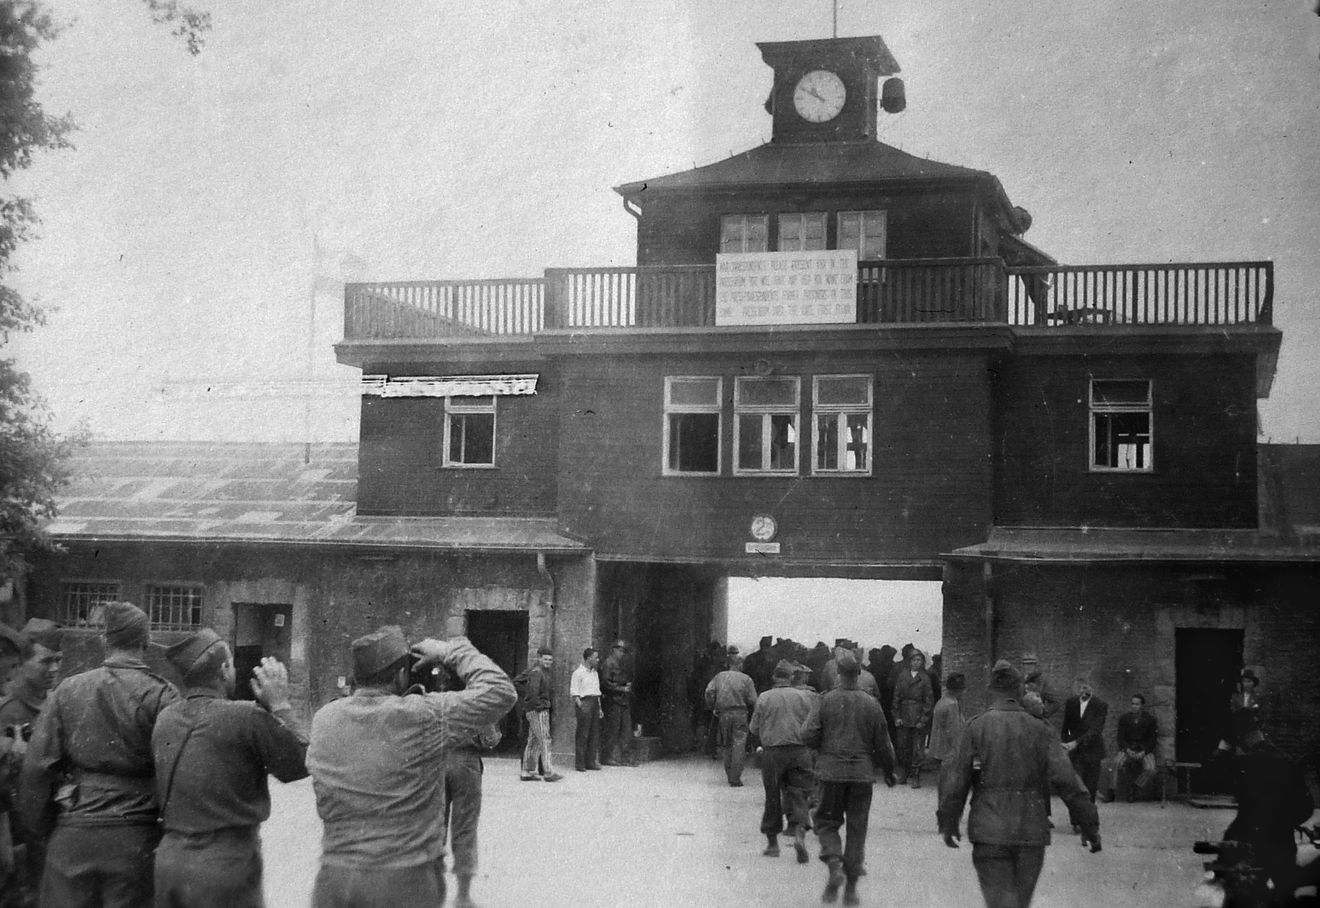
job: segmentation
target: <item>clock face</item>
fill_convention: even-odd
[[[814,123],[823,123],[831,120],[839,114],[844,105],[846,97],[846,89],[843,82],[835,73],[825,70],[812,70],[804,75],[798,82],[794,90],[793,101],[798,114],[808,121]]]
[[[759,541],[764,542],[771,540],[775,535],[777,531],[777,525],[773,518],[767,515],[757,515],[751,520],[750,531],[753,538]]]

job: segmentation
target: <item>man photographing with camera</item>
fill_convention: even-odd
[[[473,732],[500,719],[513,705],[517,696],[508,676],[461,635],[447,640],[425,639],[410,646],[399,626],[385,626],[351,643],[356,688],[351,696],[331,702],[317,712],[313,720],[307,759],[320,816],[324,825],[321,863],[313,894],[313,908],[390,908],[403,904],[438,905],[444,901],[443,854],[444,759],[447,742],[460,728]],[[410,674],[435,665],[452,672],[463,685],[463,690],[411,693]]]

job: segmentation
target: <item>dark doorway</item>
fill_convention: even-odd
[[[467,637],[475,647],[494,661],[512,678],[525,670],[527,665],[529,622],[528,613],[521,611],[487,610],[466,610]],[[516,752],[522,748],[521,712],[516,708],[508,713],[500,723],[502,741],[496,752]]]
[[[1176,759],[1181,762],[1204,763],[1227,733],[1230,701],[1242,666],[1244,634],[1243,630],[1195,629],[1180,628],[1175,630],[1175,661]],[[1193,791],[1209,792],[1225,790],[1228,780],[1212,768],[1203,768],[1192,773],[1190,783]]]
[[[290,660],[292,605],[285,603],[234,603],[234,623],[233,651],[237,680],[235,696],[240,699],[254,699],[249,683],[252,671],[264,656],[277,657],[287,668]]]

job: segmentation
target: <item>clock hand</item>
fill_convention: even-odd
[[[807,91],[811,96],[815,97],[818,101],[825,102],[825,99],[816,91],[814,89],[808,88]]]

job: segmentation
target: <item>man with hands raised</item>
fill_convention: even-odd
[[[1021,706],[1023,683],[1021,674],[1003,659],[992,668],[989,709],[972,718],[964,729],[955,756],[942,765],[939,787],[938,827],[948,848],[958,848],[959,824],[967,796],[972,795],[967,834],[973,846],[973,862],[987,908],[1026,908],[1030,903],[1050,839],[1047,811],[1051,788],[1065,801],[1073,824],[1082,830],[1082,842],[1093,853],[1101,850],[1097,811],[1086,788],[1077,776],[1061,744],[1054,737],[1050,726],[1038,720]]]
[[[156,786],[163,835],[155,856],[155,905],[159,908],[261,908],[263,904],[260,824],[269,817],[271,806],[267,775],[288,783],[305,777],[306,730],[291,708],[287,668],[276,659],[267,656],[242,683],[249,685],[257,703],[232,699],[239,681],[230,648],[211,628],[204,628],[167,649],[166,657],[183,677],[186,698],[163,709],[151,734]]]
[[[313,893],[313,908],[390,908],[402,904],[438,905],[444,900],[443,855],[444,758],[447,742],[459,727],[474,731],[497,720],[513,706],[517,695],[507,675],[462,635],[446,640],[425,639],[409,646],[400,626],[385,626],[351,642],[356,688],[351,696],[327,703],[314,716],[307,762],[323,827],[321,862]],[[464,689],[419,693],[410,692],[410,669],[440,666],[458,677]],[[451,623],[452,634],[462,631]]]

